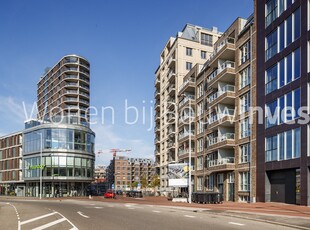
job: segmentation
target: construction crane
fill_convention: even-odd
[[[115,149],[105,150],[100,150],[99,149],[98,154],[107,153],[108,150],[110,153],[113,153],[113,157],[116,157],[116,154],[119,152],[129,152],[132,150],[130,149],[119,149],[113,148]]]

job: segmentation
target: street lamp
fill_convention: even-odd
[[[43,143],[43,137],[41,132],[36,132],[35,134],[41,135],[40,136],[40,168],[39,166],[40,170],[40,193],[39,195],[41,200],[42,198],[42,169],[43,171],[42,159]]]
[[[191,196],[192,192],[191,179],[191,154],[192,156],[191,149],[191,127],[192,123],[191,110],[192,110],[191,106],[191,102],[189,97],[188,96],[189,100],[189,175],[188,184],[189,182],[188,189],[188,194],[189,192],[188,199],[188,203],[192,203]],[[187,96],[186,94],[182,94],[184,97],[185,99]]]

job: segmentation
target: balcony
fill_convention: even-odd
[[[209,160],[208,163],[208,170],[221,171],[227,171],[234,170],[235,168],[235,158],[233,157],[226,157],[224,158],[212,160]]]
[[[192,132],[187,132],[179,133],[178,141],[179,140],[186,138],[190,136],[194,136],[195,134],[195,130],[190,131]]]
[[[167,144],[168,149],[174,149],[175,147],[175,142],[168,142],[168,146]]]
[[[229,104],[234,105],[235,103],[235,86],[231,85],[225,85],[225,86],[221,88],[218,92],[211,94],[208,98],[209,107],[210,107],[215,104],[220,102],[223,104]]]
[[[160,93],[159,90],[157,90],[154,92],[154,96],[156,99],[160,97]]]
[[[81,91],[80,93],[79,91],[79,94],[87,98],[89,98],[89,94]]]
[[[155,108],[156,111],[160,111],[160,103],[157,102],[154,104]]]
[[[169,129],[168,130],[167,134],[170,135],[171,134],[175,134],[175,129],[171,128]]]
[[[214,49],[213,53],[211,54],[209,59],[208,64],[212,66],[216,60],[221,59],[231,60],[234,59],[235,55],[235,39],[233,38],[227,37],[227,38],[221,41],[218,41],[215,48]]]
[[[89,86],[81,84],[80,85],[80,86],[82,89],[89,90]]]
[[[77,83],[71,82],[66,82],[65,86],[68,87],[76,87],[79,85]]]
[[[224,126],[234,126],[234,123],[235,109],[229,109],[225,108],[224,111],[218,113],[209,117],[208,122],[208,129],[211,131],[213,131],[211,130],[219,125]]]
[[[184,92],[182,91],[184,91],[189,87],[191,87],[194,91],[195,87],[195,80],[194,78],[190,78],[186,80],[185,80],[181,86],[179,88],[178,93],[180,94]]]
[[[170,67],[173,66],[175,63],[175,57],[173,56],[171,56],[168,60],[167,64],[169,68]]]
[[[167,101],[167,109],[170,109],[175,107],[175,99],[171,99]]]
[[[155,86],[157,89],[160,85],[160,81],[157,77],[155,80]]]
[[[168,87],[168,94],[171,95],[175,94],[175,85],[174,84]]]
[[[175,120],[175,115],[173,114],[168,114],[167,117],[167,122],[174,122]]]
[[[216,147],[215,145],[221,144],[226,145],[226,144],[231,145],[229,144],[234,145],[235,137],[235,133],[224,133],[226,134],[222,134],[222,135],[217,137],[211,138],[208,140],[208,145],[209,147],[214,146]],[[222,146],[217,146],[217,147],[221,147]]]
[[[180,157],[181,156],[187,154],[189,154],[189,150],[191,149],[188,148],[186,149],[179,149],[178,153]],[[195,150],[193,147],[191,150],[191,154],[195,154]]]
[[[78,94],[78,91],[76,90],[65,90],[64,94],[70,94],[74,95]]]
[[[219,68],[214,71],[210,76],[208,76],[207,81],[211,86],[215,81],[216,80],[220,80],[226,82],[232,82],[235,80],[233,76],[231,76],[235,74],[235,62],[231,61],[225,61],[225,62],[221,64]]]
[[[195,96],[193,95],[187,95],[179,104],[179,109],[185,105],[186,103],[187,105],[187,102],[191,101],[192,105],[194,105],[195,101]]]
[[[173,82],[171,81],[175,80],[175,72],[171,70],[168,74],[167,80],[170,82]]]

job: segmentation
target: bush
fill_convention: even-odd
[[[16,196],[16,193],[13,191],[12,191],[8,194],[11,196]]]

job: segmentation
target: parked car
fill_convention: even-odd
[[[104,194],[104,198],[115,198],[116,195],[113,191],[109,190]]]

